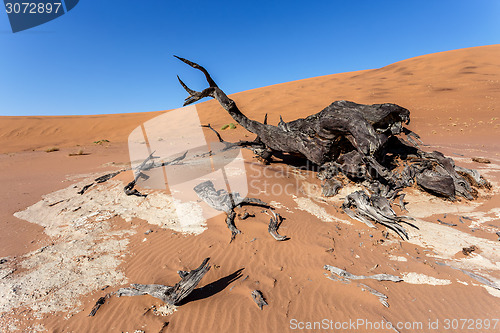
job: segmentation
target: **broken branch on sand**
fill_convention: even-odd
[[[367,291],[378,298],[381,304],[385,306],[385,307],[389,307],[388,298],[386,295],[366,285],[362,283],[359,283],[358,286],[359,287],[364,291]]]
[[[261,291],[257,290],[253,290],[255,291],[252,291],[251,296],[254,301],[260,309],[261,311],[263,308],[263,306],[268,305]]]
[[[330,265],[325,265],[324,269],[328,270],[331,274],[328,278],[332,280],[338,280],[350,282],[352,280],[358,280],[371,279],[379,281],[386,281],[399,282],[404,280],[397,276],[386,274],[377,274],[368,276],[362,275],[355,275],[344,270]],[[363,291],[367,291],[376,296],[379,300],[385,307],[389,307],[388,298],[386,295],[362,283],[358,283],[358,287],[360,287]],[[338,276],[338,278],[334,276],[334,274]]]
[[[88,316],[95,316],[96,312],[98,311],[102,304],[103,305],[105,303],[106,299],[107,299],[111,297],[111,294],[109,293],[104,296],[99,298]]]
[[[223,189],[216,190],[212,181],[207,180],[194,187],[194,190],[199,197],[212,208],[226,213],[226,223],[231,232],[231,242],[234,240],[235,236],[241,232],[234,223],[236,215],[234,209],[243,205],[252,205],[270,208],[270,205],[256,198],[243,198],[237,193],[230,193]],[[275,213],[271,207],[272,216],[268,229],[270,233],[276,240],[281,241],[287,238],[283,236],[280,236],[277,232],[281,219],[280,215]]]
[[[341,279],[346,281],[350,280],[373,279],[379,281],[386,281],[399,282],[404,280],[397,276],[386,274],[377,274],[368,276],[362,275],[355,275],[344,270],[330,265],[325,265],[324,268],[333,274],[335,274]]]
[[[153,284],[148,285],[138,284],[133,284],[128,288],[120,288],[117,293],[118,297],[123,296],[138,296],[148,294],[162,301],[171,305],[177,305],[193,291],[210,268],[209,261],[210,258],[206,258],[199,267],[188,272],[180,271],[181,280],[173,286],[169,286]]]
[[[283,241],[287,239],[287,238],[288,237],[279,235],[277,230],[279,227],[281,223],[283,218],[281,217],[279,213],[275,213],[271,208],[271,213],[274,215],[270,218],[270,222],[268,227],[268,231],[271,235],[272,237],[278,241]]]

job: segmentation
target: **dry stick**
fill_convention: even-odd
[[[134,178],[134,180],[128,183],[124,188],[124,193],[128,196],[134,195],[135,196],[142,197],[146,197],[147,195],[148,194],[143,194],[136,189],[134,188],[136,184],[136,180]]]
[[[368,279],[373,279],[379,281],[386,281],[399,282],[404,280],[394,275],[384,274],[377,274],[368,276],[362,275],[355,275],[350,273],[345,270],[329,265],[325,265],[324,269],[328,270],[332,275],[327,277],[332,280],[336,279],[333,274],[335,274],[343,281],[357,280]],[[387,301],[388,297],[384,294],[362,283],[358,283],[358,287],[360,287],[363,291],[367,291],[376,296],[379,300],[385,307],[389,307],[389,303]]]
[[[201,125],[201,127],[203,127],[211,129],[217,136],[219,140],[220,143],[225,142],[222,138],[220,134],[212,127],[210,126],[212,125],[209,124],[205,125]]]
[[[138,284],[133,284],[128,288],[120,288],[117,293],[118,297],[123,296],[136,296],[148,294],[163,301],[164,302],[173,305],[178,304],[194,290],[203,277],[208,271],[210,269],[209,258],[206,258],[199,267],[191,271],[186,274],[182,274],[183,276],[179,282],[173,286],[169,286],[153,284],[148,285]]]
[[[495,289],[500,290],[500,285],[485,278],[476,274],[463,269],[454,267],[446,263],[436,261],[436,264],[443,266],[447,266],[452,268],[453,269],[460,271],[483,284]]]
[[[370,227],[375,228],[375,227],[371,221],[381,224],[393,230],[403,239],[408,239],[408,235],[405,229],[399,224],[402,222],[418,229],[418,228],[409,222],[404,220],[409,218],[402,216],[397,216],[390,206],[389,201],[385,198],[380,196],[374,195],[370,197],[363,191],[357,191],[350,194],[345,198],[342,208],[350,217],[365,223]]]
[[[105,182],[119,174],[124,171],[126,171],[123,169],[118,171],[104,175],[97,178],[95,180],[96,183],[101,183]]]
[[[285,236],[282,236],[278,234],[277,230],[282,221],[282,218],[279,213],[275,213],[271,208],[271,213],[274,215],[270,218],[270,222],[268,227],[268,231],[275,240],[279,241],[283,241],[289,239]]]
[[[255,217],[255,215],[254,214],[250,214],[247,212],[246,212],[241,216],[239,218],[240,220],[244,220],[250,217]]]
[[[384,294],[362,283],[358,283],[358,287],[359,287],[364,291],[366,290],[375,296],[379,299],[380,303],[386,307],[389,307],[389,303],[387,301],[388,297]]]
[[[400,333],[400,331],[396,329],[392,323],[393,322],[391,322],[384,317],[386,316],[382,316],[383,319],[389,324],[390,324],[390,328],[397,333]]]
[[[117,175],[123,172],[129,170],[127,169],[123,169],[121,170],[104,175],[99,177],[94,180],[97,183],[102,183],[107,181],[111,179]],[[83,194],[93,185],[94,185],[94,181],[93,183],[86,185],[79,191],[77,193],[82,195]]]
[[[441,224],[449,226],[457,226],[457,224],[450,223],[444,222],[439,219],[436,220]]]
[[[386,274],[377,274],[368,276],[362,275],[355,275],[344,270],[330,265],[325,265],[324,269],[328,270],[332,275],[327,277],[330,279],[334,280],[334,274],[336,274],[341,280],[350,282],[352,280],[373,279],[379,281],[386,281],[399,282],[404,280],[397,276]],[[389,303],[387,301],[388,297],[384,294],[362,283],[357,283],[359,288],[360,286],[363,291],[367,291],[376,296],[379,300],[385,307],[389,307]]]
[[[82,195],[93,185],[94,185],[94,183],[90,183],[92,184],[85,185],[81,190],[76,193]]]
[[[239,141],[234,143],[230,142],[224,140],[217,130],[216,130],[209,124],[205,125],[201,125],[201,127],[209,128],[211,130],[215,133],[219,141],[220,142],[225,144],[225,147],[221,150],[224,151],[239,147],[249,148],[252,149],[255,147],[261,148],[261,149],[265,148],[261,141],[260,143],[258,136],[254,141],[239,140],[241,141]],[[255,149],[254,152],[256,152]],[[266,118],[267,120],[267,115]]]
[[[267,208],[271,207],[268,204],[257,198],[241,198],[238,193],[230,193],[225,190],[216,190],[212,181],[209,180],[196,185],[193,189],[200,199],[204,201],[209,206],[212,208],[226,213],[226,223],[231,233],[231,238],[230,243],[234,240],[237,234],[241,233],[234,223],[236,215],[234,208],[244,205],[255,205]],[[285,238],[277,234],[278,223],[276,220],[276,229],[271,225],[273,221],[270,222],[270,231],[274,232],[270,234],[277,240],[284,240]],[[280,215],[275,215],[276,219]]]
[[[158,333],[162,333],[166,330],[164,329],[167,328],[169,324],[169,322],[164,322]]]
[[[156,152],[154,150],[140,165],[135,168],[134,167],[135,171],[134,180],[128,183],[124,188],[124,193],[128,196],[135,195],[133,196],[144,197],[148,196],[146,195],[148,194],[143,194],[138,191],[138,190],[134,188],[139,178],[145,176],[142,172],[150,169],[154,166],[154,162],[153,159],[156,158],[152,155]],[[148,164],[151,160],[152,162],[153,163]]]
[[[61,200],[60,200],[56,202],[52,203],[47,206],[52,207],[69,199],[63,199]]]
[[[257,290],[253,290],[255,291],[252,291],[251,296],[254,301],[260,309],[261,311],[263,308],[263,306],[268,305],[261,291]]]
[[[401,209],[401,210],[408,211],[406,208],[404,200],[404,197],[407,195],[405,194],[401,194],[399,197],[399,205]]]
[[[236,205],[231,201],[231,210],[227,213],[227,204],[220,203],[217,207],[217,204],[210,200],[212,209],[213,208],[226,211],[227,214],[226,223],[231,233],[231,242],[233,241],[236,235],[241,232],[236,227],[234,223],[235,214],[233,210]],[[272,237],[278,241],[282,241],[287,239],[287,237],[279,235],[277,230],[282,220],[281,216],[277,214],[271,209],[273,216],[270,220],[268,230]],[[254,141],[241,141],[237,143],[227,143],[222,137],[210,124],[205,125],[200,125],[211,130],[216,134],[219,141],[227,145],[224,149],[228,149],[243,145],[261,145],[257,139]],[[267,203],[255,198],[243,198],[240,204],[252,204],[266,207],[270,207]],[[203,201],[207,202],[209,194],[202,192],[208,190],[213,193],[212,188],[208,189],[202,190],[203,185],[199,187],[195,187],[195,191],[197,191],[198,196],[203,195],[206,197]],[[251,215],[246,213],[239,219],[243,220],[249,217]],[[264,123],[267,123],[267,113],[264,119]],[[224,200],[222,197],[220,200]]]
[[[329,265],[325,265],[324,268],[330,272],[337,275],[343,280],[352,280],[369,279],[373,279],[379,281],[386,281],[399,282],[404,280],[397,276],[386,274],[377,274],[368,276],[360,275],[355,275],[350,273],[345,270]]]
[[[110,292],[103,297],[100,297],[97,301],[93,308],[88,316],[89,316],[93,317],[102,305],[105,303],[106,299],[110,298],[111,296]]]

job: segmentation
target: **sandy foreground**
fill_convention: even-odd
[[[271,203],[285,219],[278,231],[291,239],[277,243],[267,232],[269,216],[258,206],[238,209],[256,216],[235,222],[242,233],[231,243],[224,215],[197,219],[188,230],[178,226],[170,192],[144,189],[148,198],[126,197],[122,189],[134,176],[129,170],[79,196],[76,192],[98,176],[130,166],[127,138],[136,127],[164,112],[111,115],[50,117],[0,117],[0,231],[0,332],[262,332],[291,331],[430,332],[500,332],[500,241],[496,233],[500,228],[500,44],[433,54],[405,60],[379,69],[323,76],[242,92],[231,96],[248,117],[262,121],[267,112],[271,124],[277,124],[280,114],[286,122],[318,112],[333,101],[343,99],[366,104],[392,102],[411,110],[411,129],[420,135],[429,150],[438,150],[453,158],[458,165],[478,170],[493,186],[491,190],[481,190],[477,200],[448,202],[413,188],[405,189],[408,212],[420,230],[408,228],[410,241],[403,241],[380,225],[374,230],[344,214],[340,208],[343,198],[357,187],[350,183],[335,198],[322,198],[320,183],[314,172],[280,164],[264,166],[248,150],[242,150],[249,185],[249,195]],[[98,298],[134,283],[174,285],[179,279],[176,271],[195,269],[205,257],[211,257],[212,268],[185,302],[167,315],[160,301],[150,296],[109,297],[93,318],[88,316]],[[217,129],[233,121],[214,100],[197,105],[200,121]],[[335,266],[357,275],[389,274],[401,277],[403,282],[364,280],[348,282],[336,279],[323,265]],[[253,135],[240,127],[220,131],[225,140],[254,139]],[[269,305],[260,310],[249,295],[255,289],[261,290]],[[477,249],[468,255],[462,254],[462,248],[474,245]],[[213,142],[216,137],[204,128],[205,137]],[[487,158],[491,163],[472,162],[475,157]]]

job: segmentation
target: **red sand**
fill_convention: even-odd
[[[288,235],[291,240],[279,244],[267,234],[268,216],[256,208],[247,208],[257,217],[236,223],[242,232],[231,245],[223,215],[210,219],[207,230],[198,236],[189,236],[153,226],[136,218],[137,234],[132,235],[120,268],[130,283],[175,284],[177,269],[193,269],[207,256],[214,265],[199,286],[212,285],[202,296],[181,306],[170,317],[155,316],[148,308],[161,302],[149,296],[111,298],[94,317],[87,317],[97,298],[128,284],[115,285],[80,296],[84,305],[68,318],[61,312],[45,314],[36,319],[34,310],[19,308],[0,315],[0,329],[7,331],[9,322],[24,331],[35,331],[34,325],[41,324],[49,332],[116,332],[140,330],[147,332],[271,332],[292,330],[294,323],[324,320],[345,321],[363,319],[373,322],[423,322],[423,329],[400,329],[400,332],[429,332],[429,321],[439,320],[441,332],[446,319],[494,319],[500,312],[500,301],[475,280],[458,270],[436,264],[431,251],[439,251],[434,247],[399,241],[394,234],[384,242],[382,226],[374,230],[339,213],[339,200],[324,203],[312,193],[320,184],[311,173],[298,178],[290,173],[290,178],[273,178],[273,182],[284,186],[291,181],[302,186],[296,195],[310,200],[329,214],[353,223],[325,222],[300,208],[292,196],[279,196],[251,193],[266,201],[277,201],[284,206],[278,210],[285,218],[279,233]],[[486,177],[495,185],[500,181],[500,44],[428,55],[406,60],[378,69],[324,76],[261,88],[232,95],[242,111],[251,118],[261,120],[268,114],[270,123],[277,123],[281,114],[285,122],[316,113],[335,100],[344,99],[366,104],[392,102],[411,110],[411,129],[420,134],[424,142],[456,159],[457,164],[487,171]],[[131,114],[55,117],[0,117],[0,157],[2,190],[0,204],[0,258],[6,257],[15,268],[14,277],[25,273],[21,265],[25,254],[61,240],[45,235],[43,227],[16,218],[12,215],[39,201],[42,195],[70,186],[67,176],[85,173],[104,173],[128,162],[127,137],[135,127],[161,112]],[[346,284],[325,278],[324,264],[334,265],[360,275],[385,273],[397,275],[412,272],[451,282],[447,285],[436,285],[367,281],[361,282],[387,295],[390,308],[385,308],[370,292],[362,291],[356,282]],[[216,128],[233,121],[214,100],[198,104],[201,121]],[[500,219],[494,215],[500,204],[500,196],[492,192],[483,194],[473,212],[491,217],[488,224],[499,231]],[[433,223],[444,214],[431,209],[449,204],[415,192],[415,198],[423,198],[420,208],[428,208],[428,215],[421,219]],[[456,229],[479,239],[496,242],[497,236],[482,229],[472,232],[469,221]],[[226,140],[235,140],[254,137],[239,126],[235,129],[221,132]],[[250,291],[260,289],[270,303],[262,311],[252,302]],[[251,178],[262,168],[248,152],[244,152]],[[475,271],[498,281],[500,277],[498,263],[492,262],[493,268]],[[113,230],[129,229],[131,224],[115,217]],[[484,157],[492,160],[490,166],[471,162],[470,157]],[[466,214],[459,208],[449,208],[448,220]],[[241,278],[227,284],[228,276],[242,269]],[[111,141],[98,146],[92,142],[103,139]],[[48,153],[44,151],[53,146],[61,150]],[[80,150],[90,154],[69,157]],[[144,231],[153,230],[144,243]],[[478,242],[479,255],[487,253]],[[418,208],[409,204],[410,216]],[[389,260],[405,256],[406,261]],[[373,331],[364,326],[358,331]],[[461,201],[456,207],[470,205]],[[459,332],[467,329],[449,330]]]

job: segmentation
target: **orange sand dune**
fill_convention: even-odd
[[[409,59],[378,69],[329,75],[260,88],[231,95],[243,112],[256,119],[262,119],[267,112],[271,120],[277,122],[281,113],[286,121],[316,113],[333,101],[343,99],[368,104],[392,102],[405,107],[411,111],[412,127],[417,133],[421,133],[428,142],[437,142],[445,138],[459,140],[466,135],[466,142],[478,142],[487,134],[487,141],[497,139],[500,134],[500,111],[497,106],[500,92],[500,44],[432,54]],[[158,112],[84,116],[24,117],[0,117],[0,152],[9,152],[48,148],[55,146],[67,147],[78,144],[88,144],[94,141],[106,139],[116,142],[126,142],[128,135],[136,125],[156,116]],[[200,118],[216,125],[222,125],[232,120],[218,105],[214,100],[199,103]]]
[[[0,117],[0,182],[3,187],[0,198],[0,257],[6,260],[0,266],[0,331],[99,332],[263,332],[292,331],[310,322],[345,322],[363,320],[370,323],[404,323],[399,332],[470,332],[471,320],[475,331],[493,332],[492,326],[500,311],[500,291],[485,285],[459,269],[476,273],[498,284],[500,280],[500,248],[494,230],[500,230],[500,155],[500,44],[428,55],[406,60],[378,69],[330,75],[260,88],[231,95],[242,111],[251,118],[261,120],[268,114],[270,123],[276,124],[281,114],[285,122],[316,113],[335,100],[344,99],[366,104],[392,102],[411,110],[411,129],[420,134],[424,142],[454,158],[459,165],[478,169],[494,185],[491,191],[482,190],[478,200],[451,203],[413,189],[407,190],[408,214],[416,218],[420,231],[410,230],[410,241],[404,243],[395,235],[384,236],[385,228],[371,229],[341,213],[342,198],[355,189],[353,184],[346,186],[336,198],[327,199],[320,197],[320,183],[312,172],[282,165],[262,166],[249,151],[243,151],[248,176],[256,184],[248,194],[272,203],[285,219],[279,231],[291,239],[278,243],[267,234],[268,216],[259,208],[245,208],[256,217],[235,221],[242,233],[229,245],[230,234],[221,215],[208,219],[206,231],[198,235],[188,235],[149,223],[146,217],[125,218],[127,211],[106,215],[106,209],[126,202],[147,214],[153,198],[166,198],[155,192],[148,198],[124,198],[120,188],[133,177],[127,172],[79,197],[74,192],[97,175],[126,166],[129,161],[127,139],[132,129],[162,112],[112,115],[54,117]],[[195,268],[206,256],[211,258],[212,267],[188,301],[169,316],[155,316],[152,306],[161,307],[161,302],[149,296],[109,298],[94,317],[87,316],[98,298],[133,283],[174,284],[178,279],[176,271]],[[402,283],[362,280],[349,283],[327,279],[324,264],[336,266],[357,275],[390,274],[405,277]],[[201,121],[217,128],[233,121],[214,100],[197,105]],[[99,200],[108,200],[108,205],[91,212],[103,218],[83,224],[82,220],[72,219],[55,224],[73,211],[77,214]],[[235,130],[220,131],[227,141],[254,137],[239,125]],[[250,291],[260,289],[270,304],[261,310],[251,300]],[[36,210],[43,195],[52,204],[39,216],[29,214],[31,208]],[[386,295],[390,307],[384,307],[367,288],[372,288]],[[465,327],[446,329],[453,319],[470,319]],[[462,247],[476,245],[478,250],[468,256],[461,253]],[[471,157],[488,157],[490,164],[472,163]],[[266,188],[264,181],[288,192],[278,193]],[[437,223],[438,218],[458,225],[453,228]],[[379,331],[366,325],[357,328],[361,332]],[[204,136],[215,138],[208,129]],[[111,141],[98,144],[93,142],[104,139]],[[101,199],[108,193],[117,197]],[[59,151],[44,152],[55,146]],[[484,329],[487,318],[491,329]],[[68,156],[81,150],[85,154]]]
[[[67,147],[85,144],[89,144],[99,140],[108,140],[116,142],[125,142],[131,131],[140,123],[154,117],[158,113],[150,112],[138,113],[109,115],[75,116],[30,116],[26,117],[8,116],[0,117],[0,142],[1,144],[0,153],[14,152],[36,150],[43,150],[55,147]]]

